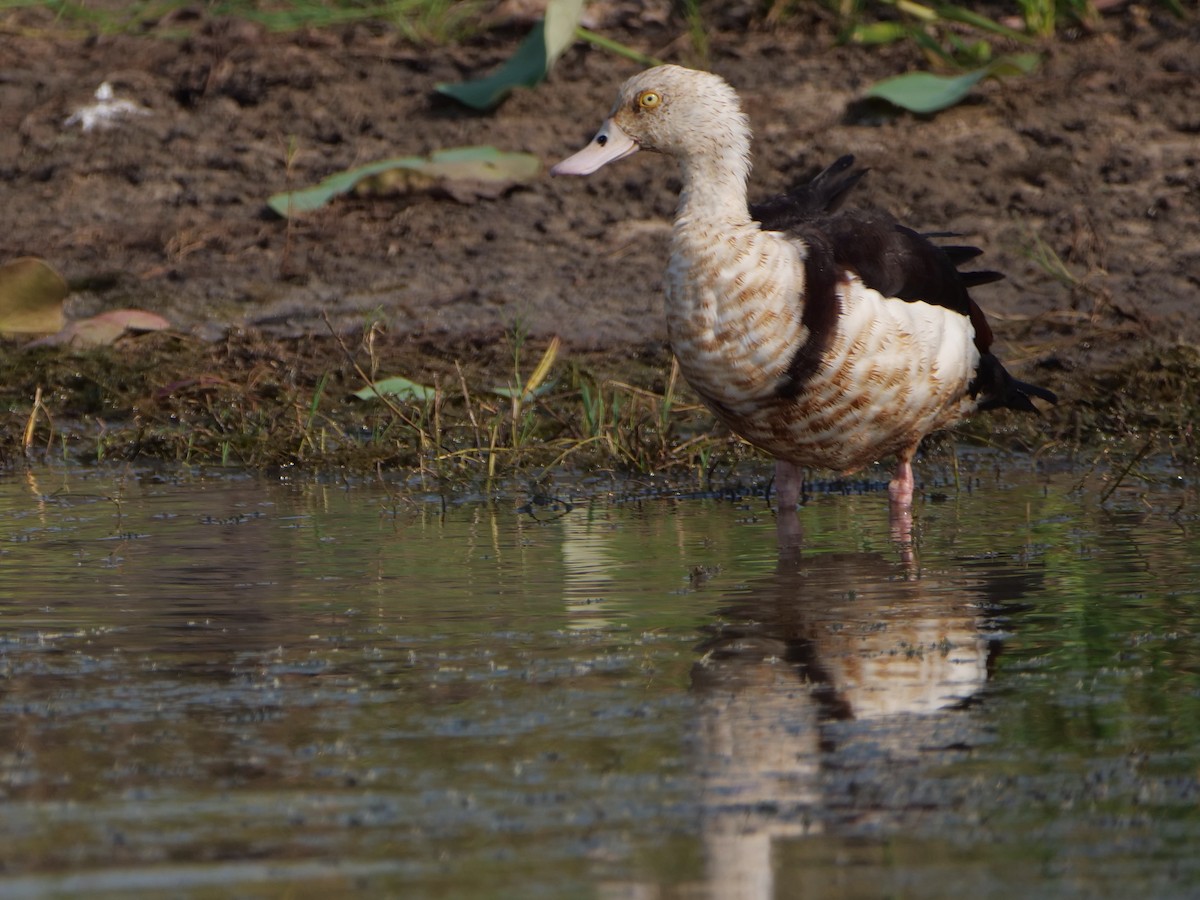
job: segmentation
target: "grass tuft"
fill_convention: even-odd
[[[144,461],[261,469],[300,467],[313,471],[343,470],[358,473],[398,469],[441,482],[478,481],[565,467],[597,467],[644,473],[694,471],[702,458],[732,444],[697,403],[681,398],[678,374],[666,356],[629,367],[619,379],[593,373],[585,356],[568,358],[558,339],[533,341],[519,330],[510,331],[506,346],[463,347],[455,359],[384,338],[382,324],[370,322],[355,343],[334,334],[282,341],[247,332],[211,345],[166,334],[150,334],[124,340],[117,347],[78,352],[60,349],[14,350],[0,357],[0,402],[8,417],[0,439],[2,458],[80,463]],[[434,387],[430,395],[405,399],[385,394],[363,401],[351,396],[360,388],[398,370]]]
[[[166,33],[187,33],[189,23],[218,18],[232,18],[255,22],[272,31],[292,31],[307,28],[320,29],[366,21],[378,21],[390,24],[406,38],[420,44],[444,45],[467,38],[481,30],[481,14],[488,5],[484,0],[284,0],[278,3],[267,0],[211,0],[205,4],[204,20],[192,16],[196,5],[188,0],[144,0],[129,3],[116,0],[0,0],[0,9],[45,8],[54,16],[56,25],[99,34],[140,33],[165,23]]]

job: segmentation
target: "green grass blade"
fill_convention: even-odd
[[[962,68],[952,54],[943,47],[935,38],[918,27],[911,30],[912,38],[919,48],[923,50],[929,58],[940,60],[949,67],[956,68]]]
[[[935,7],[937,13],[943,19],[969,25],[977,29],[1005,37],[1009,39],[1023,43],[1028,43],[1032,40],[1028,35],[1005,26],[987,17],[964,8],[948,4]]]
[[[576,36],[592,45],[631,60],[647,67],[663,65],[663,61],[655,57],[647,55],[627,46],[583,27],[579,25],[576,29]]]

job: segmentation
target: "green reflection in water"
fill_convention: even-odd
[[[72,474],[0,482],[0,895],[27,896],[76,890],[315,895],[354,890],[410,896],[773,896],[946,896],[1003,896],[1015,883],[1030,896],[1120,896],[1122,891],[1187,897],[1200,881],[1190,848],[1200,834],[1196,503],[1194,489],[1180,482],[1102,507],[1068,475],[1042,475],[1016,464],[1003,477],[985,468],[919,508],[911,562],[892,541],[881,494],[817,494],[799,513],[806,539],[799,555],[775,550],[773,517],[760,500],[607,497],[563,509],[522,510],[524,498],[451,507],[409,502],[368,487]]]

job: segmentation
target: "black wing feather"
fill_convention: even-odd
[[[956,267],[960,266],[982,254],[982,249],[977,247],[962,245],[950,245],[940,244],[940,248],[950,259]],[[952,236],[924,233],[924,237],[930,240],[943,236]]]
[[[867,168],[852,170],[855,159],[853,155],[844,155],[827,168],[808,181],[796,184],[789,191],[761,203],[750,205],[750,215],[767,230],[787,231],[836,212],[844,202],[850,191],[867,173]]]

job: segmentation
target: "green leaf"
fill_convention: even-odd
[[[850,34],[850,39],[855,43],[867,45],[879,45],[892,43],[908,36],[911,30],[907,25],[897,22],[881,21],[854,26]]]
[[[424,161],[419,157],[404,157],[384,160],[347,170],[328,177],[317,185],[298,191],[281,193],[270,197],[267,202],[268,206],[282,217],[287,218],[297,213],[307,212],[322,206],[335,196],[350,190],[363,178],[391,169],[413,167]]]
[[[1032,74],[1040,64],[1041,58],[1036,52],[1010,55],[998,58],[988,66],[988,75],[996,77],[1003,77]]]
[[[550,0],[547,6],[545,18],[537,22],[529,34],[509,59],[494,73],[483,78],[461,83],[438,83],[436,90],[474,109],[487,110],[497,105],[515,88],[535,86],[543,80],[557,58],[574,42],[583,11],[583,0]]]
[[[487,110],[497,105],[516,87],[531,87],[537,84],[544,78],[549,67],[549,61],[546,55],[545,20],[540,20],[510,58],[492,75],[471,81],[458,83],[440,83],[436,85],[436,90],[474,109]]]
[[[68,284],[54,269],[40,259],[29,257],[17,259],[0,266],[0,333],[8,334],[57,333],[64,325],[63,302],[69,292]]]
[[[872,86],[867,92],[867,96],[880,98],[915,113],[927,114],[942,110],[960,102],[987,73],[985,69],[954,77],[940,76],[925,72],[909,73],[884,80]]]
[[[941,76],[925,72],[910,73],[878,82],[867,91],[867,96],[880,98],[913,112],[923,114],[938,112],[960,102],[980,81],[989,76],[1000,77],[1018,74],[1027,74],[1035,69],[1040,59],[1035,54],[1022,54],[1000,58],[982,68],[957,76]]]
[[[365,400],[379,397],[383,395],[394,396],[404,400],[426,401],[434,399],[435,393],[435,388],[422,385],[400,376],[394,376],[375,383],[353,393],[356,398]]]
[[[274,195],[267,200],[268,206],[282,217],[286,218],[319,208],[336,196],[350,191],[366,179],[381,177],[389,173],[409,173],[409,177],[400,184],[394,179],[385,186],[392,188],[413,189],[433,184],[452,185],[456,182],[489,182],[505,186],[531,181],[540,169],[540,160],[532,154],[503,152],[489,146],[477,146],[437,151],[429,157],[404,157],[382,160],[338,173],[309,188]]]
[[[969,44],[957,35],[948,33],[947,40],[951,47],[953,59],[960,61],[965,65],[970,64],[977,66],[982,66],[991,62],[992,56],[992,46],[985,40],[978,40]]]
[[[416,169],[436,179],[453,180],[485,180],[528,181],[533,179],[540,169],[540,160],[535,154],[501,151],[489,146],[475,146],[436,151]]]

